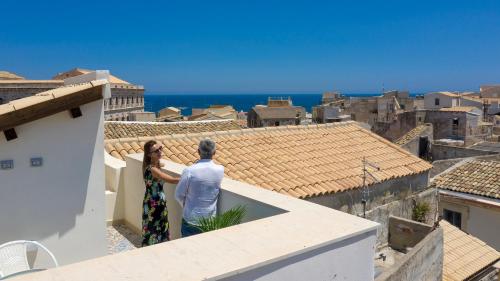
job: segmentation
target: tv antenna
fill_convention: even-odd
[[[374,179],[375,182],[379,182],[379,181],[368,169],[369,166],[377,171],[380,171],[380,167],[374,163],[367,161],[365,156],[364,155],[362,160],[363,168],[363,182],[362,195],[363,213],[363,218],[366,218],[366,207],[367,201],[369,197],[369,190],[366,184],[367,176],[369,176]]]

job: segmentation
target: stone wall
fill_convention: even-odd
[[[436,211],[437,199],[436,191],[433,189],[427,189],[428,183],[428,172],[420,174],[397,179],[389,180],[369,187],[368,199],[366,206],[366,218],[381,224],[377,234],[377,245],[382,245],[388,242],[388,221],[390,215],[411,219],[413,207],[417,202],[428,202],[431,208],[426,222],[433,224]],[[362,189],[356,189],[329,195],[321,196],[305,199],[308,201],[355,215],[363,216]]]
[[[432,230],[432,226],[427,224],[421,223],[415,221],[393,216],[389,216],[389,232],[388,243],[391,248],[402,252],[406,252],[410,248],[412,248],[425,238]]]
[[[389,124],[385,123],[376,123],[374,126],[373,131],[379,135],[391,141],[395,141],[414,128],[418,125],[416,111],[410,111],[408,112],[404,112],[397,115],[397,120]]]
[[[431,156],[434,161],[458,158],[462,158],[478,156],[499,154],[497,152],[487,151],[464,147],[453,146],[438,144],[433,144],[431,150]]]
[[[437,216],[438,210],[437,204],[438,198],[436,189],[428,189],[421,192],[396,201],[391,202],[387,204],[379,206],[370,211],[366,215],[367,219],[380,223],[381,225],[377,234],[377,245],[381,246],[388,242],[389,230],[389,220],[390,216],[396,216],[407,219],[411,219],[413,209],[416,204],[425,202],[429,205],[430,209],[426,217],[426,224],[433,224]]]
[[[416,280],[437,281],[442,281],[443,265],[443,231],[440,227],[431,232],[411,250],[407,253],[391,268],[384,272],[374,280],[379,281],[412,281]]]

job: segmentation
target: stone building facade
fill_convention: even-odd
[[[111,90],[111,97],[104,100],[105,120],[110,121],[128,121],[132,119],[130,115],[131,112],[144,112],[144,87],[140,85],[134,85],[113,75],[109,75],[109,79]],[[86,74],[92,72],[91,70],[76,68],[65,72],[59,73],[52,78],[55,79],[66,79],[77,76]]]
[[[300,106],[293,106],[291,99],[277,99],[269,98],[267,106],[265,105],[256,105],[248,112],[247,119],[248,127],[252,128],[257,127],[270,127],[275,126],[298,125],[304,120],[305,120],[306,114],[305,108]]]
[[[29,97],[36,94],[53,89],[64,86],[64,80],[39,80],[9,79],[0,80],[0,104],[8,103],[8,102],[19,99]]]

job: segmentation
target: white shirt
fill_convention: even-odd
[[[200,218],[207,217],[212,217],[216,215],[217,207],[217,202],[220,190],[221,182],[224,176],[224,166],[216,164],[210,159],[202,159],[184,170],[176,189],[175,196],[176,200],[180,203],[183,208],[183,217],[188,223],[197,225]]]

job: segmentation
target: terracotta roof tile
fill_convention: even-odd
[[[113,139],[135,137],[152,137],[159,136],[164,137],[175,134],[198,133],[202,132],[225,131],[241,128],[235,120],[224,120],[222,121],[211,121],[189,122],[132,122],[108,121],[104,123],[105,131],[105,139]]]
[[[406,144],[412,140],[416,137],[420,135],[424,130],[428,128],[428,125],[419,125],[411,130],[401,137],[395,141],[394,142],[395,144],[402,145]]]
[[[471,160],[446,173],[440,175],[435,178],[432,185],[439,188],[458,192],[467,193],[491,198],[500,199],[500,162],[496,161],[476,160]]]
[[[500,258],[500,254],[494,249],[475,237],[464,232],[443,220],[439,223],[443,230],[443,249],[444,253],[443,262],[443,280],[465,280],[480,271],[496,262]]]
[[[297,126],[270,128],[263,130],[246,129],[228,133],[219,132],[206,135],[217,142],[217,153],[214,159],[225,166],[225,172],[228,177],[299,198],[303,198],[344,191],[362,186],[361,168],[363,156],[379,165],[382,170],[373,172],[380,181],[421,173],[433,167],[428,163],[412,155],[399,147],[352,122],[343,124],[330,124],[326,126]],[[195,161],[197,157],[196,151],[197,145],[202,136],[198,134],[190,134],[182,139],[167,135],[163,141],[165,153],[164,157],[172,161],[183,164],[189,164]],[[115,157],[122,159],[128,153],[132,153],[130,149],[138,152],[138,142],[133,142],[126,145],[118,140],[106,140],[106,151]],[[367,184],[374,184],[374,179],[368,179]]]

